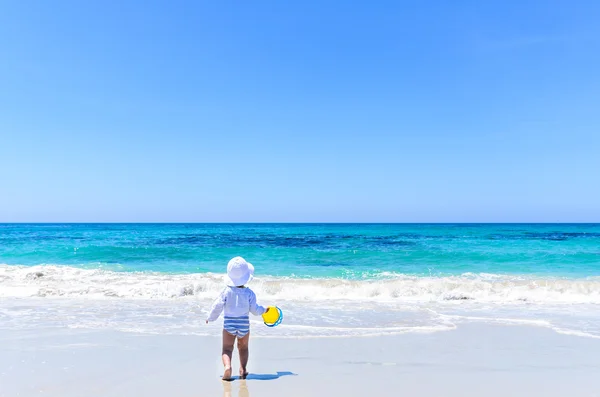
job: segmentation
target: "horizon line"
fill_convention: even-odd
[[[506,222],[483,221],[477,222],[401,222],[316,222],[313,221],[303,222],[286,221],[282,222],[235,222],[213,221],[105,221],[86,221],[64,222],[59,221],[43,222],[23,222],[19,221],[15,222],[6,222],[0,221],[0,225],[42,225],[61,224],[65,225],[90,224],[103,224],[140,225],[144,224],[183,225],[201,225],[205,224],[224,225],[251,225],[249,224],[272,225],[420,225],[424,224],[439,225],[451,225],[496,224],[500,225],[537,224],[579,224],[583,225],[600,224],[600,221],[588,221],[584,222],[570,221],[554,221],[542,222],[538,221]]]

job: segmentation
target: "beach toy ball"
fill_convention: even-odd
[[[275,306],[269,306],[268,309],[262,316],[265,325],[269,327],[274,327],[278,325],[282,322],[283,316],[281,309]]]

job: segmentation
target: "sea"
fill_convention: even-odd
[[[600,224],[0,224],[0,329],[31,330],[79,329],[152,334],[220,336],[220,324],[204,324],[211,303],[223,288],[227,261],[238,255],[255,265],[255,279],[247,286],[254,290],[260,304],[279,306],[284,314],[283,324],[273,328],[265,327],[259,316],[252,319],[252,334],[262,338],[363,337],[421,332],[446,332],[471,322],[540,327],[575,337],[600,338]]]

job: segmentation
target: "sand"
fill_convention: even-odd
[[[220,337],[152,335],[107,331],[54,328],[23,331],[0,331],[0,397],[29,396],[129,396],[161,397],[166,396],[196,397],[211,396],[267,397],[276,396],[381,396],[385,395],[446,396],[600,396],[600,340],[555,333],[548,329],[532,327],[472,324],[459,326],[456,330],[426,334],[417,333],[383,337],[339,338],[255,338],[251,339],[250,377],[244,381],[222,382],[219,377],[222,371],[219,360]]]

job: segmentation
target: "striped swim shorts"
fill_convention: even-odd
[[[249,316],[235,317],[229,317],[225,316],[224,321],[224,330],[230,334],[241,338],[248,334],[249,330]]]

